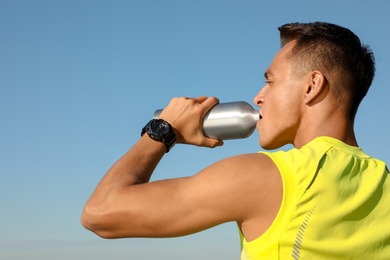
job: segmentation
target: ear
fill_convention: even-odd
[[[305,90],[305,100],[306,104],[314,104],[322,100],[326,95],[327,90],[326,83],[327,82],[325,77],[322,72],[318,71],[313,71],[307,75],[307,84]]]

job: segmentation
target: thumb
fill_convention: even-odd
[[[206,141],[205,146],[212,148],[214,148],[218,146],[223,146],[224,144],[225,143],[221,140],[209,138]]]

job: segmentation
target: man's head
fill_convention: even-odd
[[[362,45],[358,37],[349,30],[339,26],[326,23],[317,22],[308,24],[296,23],[287,24],[280,27],[282,47],[276,55],[265,73],[266,84],[260,92],[254,97],[254,103],[260,107],[261,120],[257,123],[257,127],[260,134],[260,145],[266,149],[274,149],[289,143],[299,147],[312,138],[322,135],[327,135],[344,138],[348,135],[353,136],[353,121],[359,105],[371,85],[375,71],[373,54],[368,47]],[[339,130],[335,131],[334,125],[337,125]]]
[[[330,92],[336,99],[339,104],[343,104],[344,109],[348,110],[350,119],[353,121],[360,103],[366,94],[372,82],[375,72],[375,65],[373,53],[368,46],[363,45],[357,36],[348,29],[332,24],[320,22],[312,23],[290,23],[279,27],[282,47],[292,41],[296,42],[295,46],[291,53],[290,58],[294,65],[297,74],[307,73],[316,70],[321,71],[330,87]]]

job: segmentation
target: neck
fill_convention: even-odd
[[[296,137],[294,141],[294,146],[299,148],[312,140],[317,137],[324,136],[332,137],[352,146],[358,146],[356,138],[354,131],[353,122],[347,119],[349,117],[337,115],[336,113],[332,113],[324,114],[326,113],[315,114],[315,117],[308,117],[302,121],[298,129]]]

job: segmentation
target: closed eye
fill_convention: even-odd
[[[265,83],[268,84],[272,83],[272,79],[271,81],[270,76],[272,76],[272,73],[271,72],[267,70],[264,74],[265,79]]]

